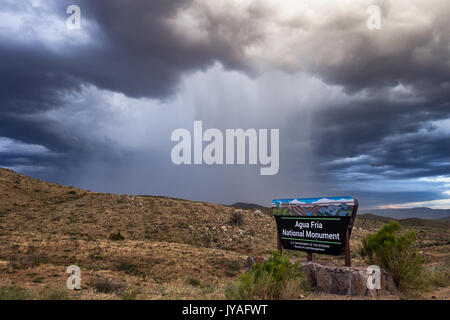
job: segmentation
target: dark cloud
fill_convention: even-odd
[[[102,88],[123,93],[131,97],[152,97],[164,99],[173,93],[181,75],[185,72],[205,68],[219,60],[225,67],[235,69],[246,69],[246,64],[240,55],[242,43],[236,43],[213,37],[203,44],[192,43],[176,32],[169,22],[178,11],[191,5],[193,1],[163,0],[144,2],[134,2],[124,5],[122,0],[101,1],[75,1],[81,8],[83,26],[89,34],[90,41],[87,45],[71,46],[70,32],[66,34],[66,43],[56,51],[50,49],[38,41],[22,44],[4,40],[0,52],[3,63],[1,73],[8,81],[1,81],[0,93],[4,97],[18,102],[13,105],[18,111],[26,105],[33,110],[56,104],[51,98],[61,89],[74,89],[81,83],[90,83]],[[65,8],[74,1],[52,2],[53,13],[63,21],[67,18]],[[220,21],[209,21],[205,27],[211,32],[220,25]],[[41,7],[31,8],[31,14],[39,14]],[[15,10],[24,10],[24,4],[18,4]],[[233,28],[233,22],[225,21],[226,27]],[[34,101],[19,101],[24,96]]]
[[[332,193],[351,192],[367,198],[367,203],[376,203],[378,196],[387,199],[387,195],[355,190],[349,183],[356,180],[405,179],[449,174],[450,133],[435,126],[436,121],[450,118],[450,6],[443,0],[433,5],[417,0],[404,9],[395,1],[380,1],[383,17],[382,31],[370,31],[365,26],[365,2],[356,2],[345,9],[338,3],[323,8],[310,1],[310,10],[282,13],[281,7],[261,1],[239,5],[229,2],[220,6],[205,0],[165,0],[124,2],[119,0],[76,1],[49,1],[37,8],[28,3],[8,1],[0,5],[6,12],[26,15],[20,27],[9,26],[11,32],[0,33],[0,135],[22,143],[43,146],[49,151],[40,154],[0,153],[0,164],[5,166],[46,167],[45,178],[68,184],[72,181],[91,188],[126,191],[124,187],[151,192],[181,192],[168,180],[182,176],[177,187],[188,186],[193,177],[186,173],[181,174],[167,163],[168,147],[154,146],[137,151],[132,138],[122,144],[112,137],[115,124],[138,107],[125,105],[128,111],[114,114],[111,95],[124,94],[123,99],[146,98],[150,101],[160,101],[159,107],[166,108],[164,116],[189,125],[192,117],[199,117],[220,128],[242,126],[279,127],[282,136],[280,178],[272,184],[280,196],[293,189],[303,194],[325,190]],[[201,103],[201,106],[187,108],[190,116],[176,114],[169,110],[193,75],[200,70],[207,71],[218,65],[222,66],[221,72],[236,71],[260,89],[252,91],[251,86],[239,88],[243,79],[236,77],[237,86],[213,73],[203,80],[204,90],[198,90],[181,103]],[[203,175],[196,171],[199,188],[186,193],[199,199],[203,193],[217,201],[228,202],[199,184],[210,185],[214,174],[219,171],[227,185],[220,187],[224,199],[240,197],[241,190],[233,188],[235,178],[243,175],[242,169],[233,169],[234,174],[208,168]],[[68,4],[79,4],[82,11],[83,26],[81,31],[67,32],[63,25],[55,26],[55,19],[64,22]],[[258,82],[263,76],[274,72],[281,69],[292,82],[306,75],[311,86],[298,87],[298,99],[286,88],[297,84],[281,81],[278,76]],[[244,184],[249,196],[259,201],[258,193],[274,194],[259,177]],[[129,166],[136,165],[136,172],[142,171],[145,162],[153,165],[146,172],[154,178],[149,189],[139,174],[132,175]],[[160,127],[148,129],[152,135],[167,135],[169,124],[160,122]],[[396,200],[418,196],[412,193],[398,191]],[[317,102],[317,96],[335,93],[339,97]],[[437,193],[429,191],[422,199],[429,200]],[[143,117],[162,116],[140,111]],[[308,183],[291,182],[307,177]],[[122,135],[131,135],[129,127]]]
[[[270,60],[270,64],[279,65],[286,57],[299,63],[283,66],[287,71],[306,70],[330,83],[341,85],[351,92],[402,85],[434,95],[449,89],[448,76],[450,69],[450,30],[447,22],[450,12],[429,8],[422,13],[432,21],[412,21],[408,24],[385,23],[379,32],[372,32],[365,27],[365,17],[352,7],[345,11],[331,9],[316,17],[320,22],[309,21],[302,10],[287,20],[279,19],[277,7],[257,3],[236,7],[236,12],[230,12],[220,6],[208,6],[206,1],[161,0],[148,2],[135,2],[124,4],[120,0],[100,1],[75,1],[82,9],[83,26],[89,34],[90,43],[79,46],[70,45],[70,32],[67,41],[59,50],[52,50],[38,41],[25,44],[3,41],[0,51],[2,62],[2,74],[9,81],[1,81],[0,93],[7,103],[2,103],[2,107],[14,107],[16,111],[36,110],[57,105],[58,92],[63,89],[75,89],[82,83],[89,83],[108,90],[122,92],[128,96],[166,98],[175,92],[181,75],[190,71],[207,68],[217,61],[227,68],[252,73],[255,69],[255,60]],[[54,1],[43,10],[54,14],[64,21],[67,17],[64,9],[74,1]],[[292,38],[289,46],[284,48],[282,53],[272,56],[268,49],[276,46],[287,35]],[[382,7],[386,21],[397,18],[398,10],[387,2]],[[15,10],[28,10],[33,15],[43,15],[41,7],[30,8],[23,4],[16,4]],[[176,21],[188,17],[180,27]],[[364,12],[364,7],[359,4],[355,7]],[[252,54],[250,48],[254,48],[259,54]]]
[[[387,99],[374,99],[367,102],[357,100],[347,105],[333,106],[315,114],[314,123],[313,143],[316,156],[321,159],[321,167],[328,172],[334,172],[343,179],[352,174],[365,173],[368,180],[378,176],[400,179],[448,174],[450,167],[448,160],[450,154],[449,133],[440,131],[434,123],[440,120],[450,118],[450,105],[448,101],[450,95],[441,95],[439,99],[423,101],[413,101],[408,103],[391,101]]]
[[[56,43],[56,49],[38,38],[35,34],[49,32],[44,26],[36,26],[33,19],[27,21],[22,32],[36,28],[35,33],[23,40],[18,33],[15,38],[7,34],[1,34],[0,53],[0,136],[8,137],[29,143],[42,145],[61,154],[66,154],[65,161],[82,157],[92,151],[102,149],[98,143],[67,134],[60,130],[55,129],[61,119],[35,116],[53,109],[65,108],[70,102],[70,97],[80,92],[84,86],[91,84],[114,91],[123,92],[129,96],[142,96],[164,98],[173,93],[179,77],[184,71],[204,67],[211,63],[214,59],[211,53],[202,53],[202,49],[184,50],[163,20],[172,15],[178,7],[189,4],[181,1],[153,1],[146,4],[131,4],[121,8],[119,1],[77,1],[82,9],[83,26],[89,29],[89,40],[87,44],[73,45],[70,38],[77,33],[67,33],[65,43]],[[45,21],[45,15],[54,14],[65,22],[66,16],[65,9],[72,1],[53,1],[51,5],[34,7],[29,3],[6,3],[4,9],[19,15],[28,13],[33,18],[41,17]],[[13,161],[2,154],[3,165],[8,165]],[[97,24],[99,28],[91,28]]]

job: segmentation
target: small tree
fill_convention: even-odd
[[[365,261],[370,264],[375,264],[388,270],[391,274],[395,282],[400,289],[410,289],[419,281],[423,271],[423,267],[424,259],[416,247],[416,235],[414,230],[410,230],[398,236],[401,225],[396,221],[392,221],[385,225],[377,232],[366,237],[362,242],[362,246],[360,250],[360,254]]]

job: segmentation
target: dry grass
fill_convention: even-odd
[[[4,288],[19,287],[34,294],[33,298],[38,299],[48,287],[55,293],[48,296],[72,299],[223,299],[226,286],[238,278],[245,270],[245,261],[248,255],[259,256],[267,255],[276,248],[276,228],[274,218],[264,214],[254,214],[252,210],[242,210],[242,220],[229,224],[235,208],[227,206],[162,197],[144,196],[124,196],[91,192],[41,181],[0,168],[0,286]],[[449,258],[450,246],[447,224],[417,225],[419,242],[429,264],[441,262]],[[365,217],[357,218],[351,241],[353,265],[365,264],[357,253],[361,238],[383,225],[379,221]],[[82,290],[70,291],[66,289],[66,268],[71,264],[79,265],[82,273]],[[109,279],[122,286],[111,292],[98,292],[90,284],[97,278]],[[314,258],[324,262],[342,264],[342,258],[321,255]],[[288,256],[304,258],[306,254],[299,252],[288,252]],[[20,293],[21,288],[11,292]]]

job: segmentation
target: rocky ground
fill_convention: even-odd
[[[30,298],[119,299],[223,299],[225,288],[243,273],[248,256],[265,256],[276,249],[276,228],[274,219],[265,211],[250,209],[238,209],[228,206],[163,197],[101,194],[37,180],[0,167],[0,288],[21,288],[21,292]],[[402,221],[403,228],[416,228],[420,246],[429,266],[449,265],[450,255],[449,221],[429,221],[413,219]],[[357,217],[351,241],[353,266],[366,266],[357,253],[361,238],[381,227],[389,219],[367,215]],[[81,267],[82,289],[77,291],[66,290],[66,269],[70,264]],[[432,292],[425,292],[417,297],[426,299],[449,299],[449,288],[438,288]],[[315,261],[328,264],[343,264],[343,258],[315,255]],[[350,297],[311,293],[305,299],[329,299]],[[305,261],[305,254],[300,252],[288,252],[291,257]],[[397,299],[402,296],[398,295],[389,298]]]

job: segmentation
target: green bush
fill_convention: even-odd
[[[386,269],[390,272],[396,284],[401,290],[416,289],[421,280],[424,270],[423,265],[425,261],[416,246],[416,236],[414,230],[410,230],[400,235],[398,234],[401,226],[397,221],[392,221],[385,225],[377,232],[366,237],[362,242],[362,246],[360,250],[360,254],[365,261],[370,264],[374,264]]]
[[[138,265],[136,264],[125,261],[121,261],[116,267],[117,270],[120,271],[124,271],[124,273],[128,275],[141,276],[145,276],[145,273],[140,270]]]
[[[0,286],[0,300],[24,300],[31,299],[34,297],[33,296],[32,292],[24,288],[16,286]]]
[[[140,290],[136,288],[131,288],[131,289],[119,291],[119,297],[123,300],[136,300],[137,297],[140,292]]]
[[[294,299],[299,298],[301,294],[309,290],[309,285],[304,274],[299,270],[300,266],[298,262],[293,265],[287,257],[282,257],[278,252],[274,252],[270,258],[261,264],[254,264],[250,270],[243,274],[238,282],[228,287],[226,291],[226,297],[230,299]]]
[[[420,289],[431,290],[441,287],[446,287],[450,286],[450,268],[447,262],[443,264],[437,265],[430,267],[424,268],[421,282],[418,286]]]
[[[45,288],[40,292],[39,299],[42,300],[66,300],[70,299],[68,294],[65,290],[54,288]]]

